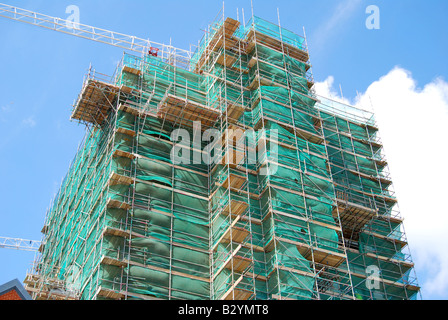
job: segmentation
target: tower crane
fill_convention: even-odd
[[[13,249],[20,250],[24,251],[37,252],[41,244],[41,241],[23,239],[15,238],[4,237],[0,237],[0,248]]]
[[[79,23],[56,17],[54,17],[5,4],[0,3],[0,16],[9,19],[33,25],[71,35],[110,45],[139,53],[143,55],[148,54],[159,57],[164,61],[170,62],[172,64],[181,63],[185,64],[192,58],[192,51],[176,48],[171,45],[167,45],[128,35],[107,30]]]

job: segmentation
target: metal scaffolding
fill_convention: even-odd
[[[306,39],[254,15],[247,24],[225,17],[223,9],[211,24],[195,51],[167,56],[146,48],[141,57],[125,53],[114,75],[109,78],[90,69],[73,109],[72,118],[88,126],[87,134],[46,217],[43,246],[36,269],[27,275],[27,289],[38,299],[61,297],[77,299],[414,299],[419,291],[394,195],[377,128],[370,114],[361,116],[359,110],[315,95]],[[375,285],[370,287],[372,265],[379,270]],[[218,134],[213,141],[202,138],[212,129]],[[212,161],[206,161],[208,148],[215,150]],[[184,141],[184,132],[193,139]],[[184,161],[173,161],[180,156]]]

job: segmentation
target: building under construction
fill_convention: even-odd
[[[210,26],[195,51],[187,55],[175,51],[167,52],[152,48],[142,57],[125,53],[113,76],[106,76],[90,70],[73,109],[72,118],[86,125],[87,133],[46,216],[39,259],[24,281],[34,299],[199,299],[203,300],[296,299],[385,299],[390,300],[417,299],[419,292],[411,258],[373,114],[315,95],[306,38],[254,16],[246,24],[227,17],[221,12]],[[209,132],[218,132],[218,137],[207,139]],[[180,132],[183,148],[179,148]]]

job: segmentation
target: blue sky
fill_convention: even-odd
[[[254,0],[254,14],[276,23],[278,7],[282,26],[301,35],[305,26],[313,67],[313,73],[320,91],[355,104],[368,100],[374,103],[393,179],[418,275],[425,299],[448,299],[448,264],[448,258],[445,247],[448,242],[447,210],[443,200],[447,193],[445,164],[448,134],[444,128],[448,119],[448,64],[445,59],[448,48],[448,2],[444,0],[417,1],[411,0],[360,0],[270,1]],[[69,120],[72,104],[80,91],[83,78],[90,64],[99,72],[112,74],[123,53],[122,49],[0,18],[0,177],[3,182],[0,186],[0,236],[40,240],[46,210],[61,182],[84,134],[84,128]],[[222,1],[169,1],[120,0],[104,1],[49,0],[5,1],[11,5],[67,19],[66,7],[70,5],[79,6],[81,23],[156,41],[187,49],[201,38],[206,27],[222,7]],[[21,251],[0,249],[0,284],[17,277],[22,282],[35,254]],[[236,17],[238,7],[240,18],[244,7],[246,20],[251,14],[251,0],[239,1],[225,1],[226,16]],[[380,10],[380,30],[370,30],[365,27],[367,5],[376,5]],[[423,140],[414,129],[429,130]],[[413,110],[410,116],[400,119],[407,110]],[[340,98],[340,85],[344,94]]]

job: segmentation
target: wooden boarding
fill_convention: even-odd
[[[127,203],[120,201],[109,198],[107,201],[107,205],[106,203],[107,208],[114,208],[127,210],[131,208],[131,205]]]
[[[250,298],[253,294],[252,292],[244,289],[234,288],[233,290],[229,291],[228,292],[221,300],[241,300],[239,301],[245,300],[249,300]]]
[[[230,124],[228,128],[224,130],[221,137],[222,146],[227,145],[228,142],[231,146],[236,146],[237,142],[244,137],[245,133],[244,129],[240,128],[233,124]]]
[[[384,221],[389,221],[394,224],[399,224],[403,223],[403,219],[400,217],[395,217],[384,215],[378,215],[378,217],[377,218]]]
[[[222,213],[226,216],[227,216],[231,213],[232,214],[232,218],[236,216],[240,216],[245,212],[248,207],[248,204],[245,202],[233,200],[231,200],[230,205],[228,202],[224,208]]]
[[[230,123],[234,123],[238,122],[238,121],[244,113],[245,112],[245,108],[242,105],[233,103],[229,103],[227,107],[227,116],[229,120]]]
[[[243,151],[232,149],[228,149],[226,153],[222,156],[222,159],[217,163],[224,165],[229,165],[233,168],[237,169],[242,165],[245,163],[245,154]]]
[[[137,157],[136,156],[135,154],[120,150],[121,149],[117,149],[113,152],[113,156],[116,157],[124,157],[133,160]]]
[[[265,45],[265,46],[280,52],[283,52],[291,57],[296,59],[307,64],[307,71],[310,67],[307,63],[309,60],[309,54],[305,51],[293,46],[289,44],[283,43],[283,47],[281,41],[258,31],[251,30],[248,34],[246,40],[248,44],[246,48],[247,54],[251,53],[255,47],[256,43]]]
[[[367,157],[368,160],[375,161],[378,167],[379,167],[383,168],[387,166],[387,161],[385,160],[379,160]]]
[[[231,227],[233,228],[229,228],[222,238],[220,242],[230,242],[241,243],[247,238],[250,233],[249,231],[243,228],[239,227]]]
[[[245,185],[246,181],[246,177],[241,176],[237,175],[231,173],[226,179],[225,181],[220,184],[217,182],[216,184],[223,187],[227,189],[228,188],[236,190],[241,190],[244,185]]]
[[[118,127],[116,130],[116,132],[124,134],[129,136],[134,137],[137,135],[135,131],[128,129]]]
[[[338,225],[324,222],[318,221],[309,217],[306,217],[295,215],[281,211],[277,210],[272,210],[272,209],[268,211],[268,212],[262,219],[262,221],[264,221],[272,216],[273,214],[278,215],[284,216],[290,218],[299,220],[323,227],[329,229],[330,229],[340,233],[341,229]]]
[[[224,23],[214,34],[212,38],[209,42],[202,55],[199,59],[194,71],[194,72],[198,73],[203,66],[209,58],[209,53],[212,52],[217,51],[223,47],[225,41],[225,49],[229,50],[237,44],[237,40],[233,38],[233,35],[240,25],[240,22],[231,18],[226,18]]]
[[[122,291],[118,292],[107,288],[101,287],[99,287],[96,296],[98,296],[110,299],[118,300],[122,300],[127,296],[131,296],[139,298],[145,300],[162,300],[155,297],[151,296],[134,293],[129,291],[125,292]]]
[[[295,129],[296,135],[300,138],[304,139],[312,143],[317,144],[321,144],[324,140],[325,139],[321,136],[303,129],[296,127]]]
[[[135,116],[143,116],[148,115],[154,117],[158,116],[157,115],[153,110],[145,109],[141,105],[137,103],[136,104],[127,102],[128,103],[122,103],[118,106],[118,110],[121,111],[131,114]]]
[[[116,172],[112,172],[109,179],[109,186],[118,185],[130,185],[134,183],[134,179],[133,178],[118,174]]]
[[[276,245],[276,240],[273,238],[266,246],[265,244],[264,251],[267,252],[271,252],[275,249]]]
[[[235,255],[232,259],[231,258],[225,266],[225,268],[229,270],[233,270],[234,271],[232,272],[240,273],[244,272],[250,265],[253,262],[248,258],[246,258],[241,256]],[[232,268],[233,265],[233,269]]]
[[[141,90],[135,89],[131,87],[127,86],[123,84],[123,85],[120,86],[120,92],[125,93],[123,94],[131,95],[140,94],[141,92]]]
[[[130,73],[135,75],[140,76],[142,75],[142,71],[139,69],[133,68],[125,65],[123,68],[123,72],[125,72]]]
[[[362,253],[358,250],[353,248],[347,248],[347,250],[357,255],[364,255],[367,257],[375,259],[394,264],[395,265],[399,265],[403,268],[407,268],[409,269],[414,267],[414,263],[412,262],[401,260],[396,259],[388,257],[382,256],[376,253]]]
[[[41,233],[44,234],[46,234],[47,233],[49,228],[48,225],[44,225],[42,229],[41,228]]]
[[[345,255],[327,250],[319,248],[309,246],[305,244],[300,244],[296,246],[298,250],[304,258],[315,263],[321,264],[336,268],[340,266],[346,259]]]
[[[135,235],[133,235],[128,231],[122,230],[117,228],[109,227],[111,226],[106,226],[103,231],[103,235],[113,236],[127,238],[135,237]]]
[[[123,293],[117,292],[107,288],[101,287],[100,286],[96,295],[102,297],[110,299],[120,300],[124,298],[125,296],[125,294]]]
[[[230,125],[229,128],[224,131],[221,138],[221,142],[222,148],[226,148],[226,151],[219,163],[224,165],[229,164],[233,168],[237,168],[245,162],[245,144],[240,144],[239,141],[244,136],[244,131],[240,129],[233,125]]]
[[[251,291],[244,289],[238,288],[236,287],[240,284],[244,277],[242,274],[233,284],[229,290],[219,299],[222,300],[247,300],[251,297],[253,293]]]
[[[216,61],[219,64],[226,67],[231,68],[237,60],[237,58],[236,57],[229,54],[227,54],[224,52],[222,52]]]
[[[157,112],[157,116],[170,122],[178,123],[186,126],[193,127],[193,122],[197,121],[202,123],[201,130],[204,131],[214,126],[220,115],[219,110],[213,109],[204,105],[182,98],[172,95],[168,95],[160,102]]]
[[[73,111],[71,118],[76,120],[88,122],[94,124],[100,124],[105,120],[118,93],[120,91],[118,87],[96,80],[89,79],[83,88]]]
[[[341,199],[336,199],[337,203],[337,207],[334,207],[332,213],[333,216],[336,220],[338,217],[338,212],[341,223],[341,226],[345,237],[350,239],[354,233],[359,233],[360,230],[373,219],[378,216],[377,210],[372,209],[361,206]]]
[[[395,198],[393,198],[389,196],[378,194],[368,194],[367,192],[367,195],[372,196],[375,198],[379,198],[387,202],[390,202],[397,203],[397,199]]]
[[[313,87],[315,83],[311,81],[307,80],[307,86],[309,90]]]
[[[126,104],[124,104],[120,103],[118,110],[126,112],[135,116],[138,116],[140,114],[140,110],[130,105]]]
[[[100,263],[102,264],[114,266],[121,267],[126,267],[128,264],[129,263],[125,260],[119,260],[114,258],[106,257],[108,256],[103,256]]]
[[[258,75],[256,75],[252,81],[246,88],[252,91],[257,89],[261,86],[281,86],[272,80]]]
[[[396,203],[397,201],[397,199],[390,196],[385,195],[381,194],[370,193],[356,189],[355,191],[368,197],[378,198],[382,200],[383,201]],[[340,184],[336,182],[333,182],[336,187],[347,188],[347,186],[345,185]],[[354,155],[354,154],[347,152],[350,154]],[[334,165],[332,162],[331,165]]]

